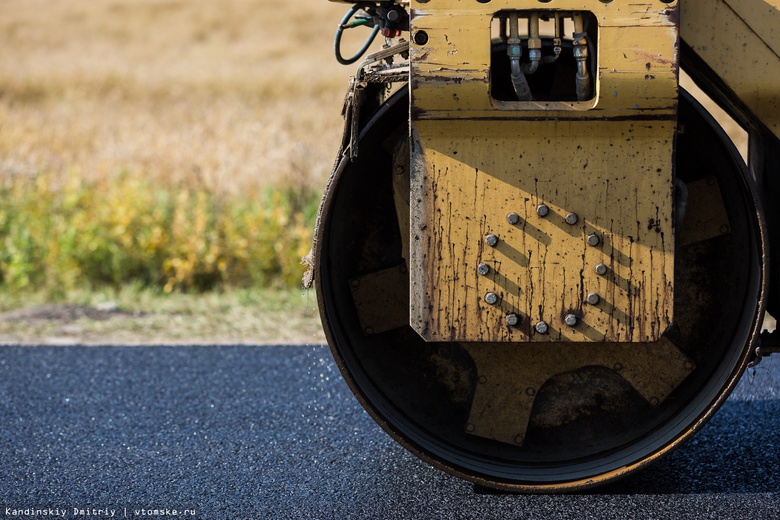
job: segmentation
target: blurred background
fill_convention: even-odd
[[[315,301],[300,288],[301,258],[309,251],[318,203],[340,141],[342,99],[354,68],[337,65],[331,51],[333,32],[348,6],[323,0],[0,0],[0,214],[0,342],[88,342],[125,341],[194,342],[254,342],[266,337],[321,339]],[[271,315],[270,323],[255,323],[258,314]],[[174,332],[178,316],[187,328]],[[361,39],[369,30],[352,30]]]
[[[0,344],[284,343],[324,341],[313,292],[301,290],[302,257],[309,251],[318,203],[341,138],[343,96],[356,66],[339,66],[331,53],[334,30],[349,4],[307,0],[0,0],[0,289]],[[370,30],[361,27],[347,33],[344,54],[358,48]],[[744,135],[737,126],[722,119],[744,152]]]

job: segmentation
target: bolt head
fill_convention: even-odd
[[[485,296],[485,302],[491,305],[492,305],[496,304],[498,300],[498,296],[494,293],[492,292],[488,292]]]
[[[587,236],[587,243],[591,246],[598,246],[600,243],[600,239],[598,235],[594,233],[592,233]]]
[[[593,305],[597,305],[600,301],[600,297],[598,294],[594,293],[589,293],[586,298],[586,300],[589,304]]]
[[[579,219],[578,215],[575,213],[568,213],[565,218],[565,222],[570,225],[573,225],[577,223]]]
[[[601,276],[605,275],[607,271],[607,267],[604,263],[600,263],[596,265],[595,270],[596,274],[600,275]]]
[[[576,326],[578,322],[578,317],[573,314],[566,314],[564,322],[565,320],[566,325],[572,327]]]
[[[496,235],[492,234],[488,234],[485,238],[485,243],[489,246],[494,247],[496,246],[498,242],[498,238]]]
[[[545,204],[541,204],[537,206],[536,211],[538,216],[542,217],[546,217],[549,213],[549,208]]]
[[[519,222],[520,218],[518,214],[514,212],[510,212],[506,217],[507,222],[512,225],[516,225]]]
[[[535,330],[540,334],[545,334],[548,332],[549,328],[548,324],[543,321],[539,321],[535,326]]]
[[[420,30],[415,33],[413,37],[415,43],[420,46],[425,45],[428,43],[429,39],[428,34],[424,31]]]
[[[488,264],[483,263],[478,265],[477,270],[479,274],[484,276],[488,274],[490,272],[490,268]]]
[[[517,314],[513,313],[506,315],[506,322],[508,326],[517,326],[520,322],[520,318]]]

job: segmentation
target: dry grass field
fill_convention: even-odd
[[[340,135],[340,104],[349,71],[334,62],[330,48],[333,31],[346,6],[322,0],[78,0],[3,0],[0,21],[0,142],[0,172],[4,177],[35,174],[61,175],[73,169],[85,178],[106,177],[129,171],[158,184],[198,183],[219,192],[237,193],[273,182],[319,186],[330,168]]]

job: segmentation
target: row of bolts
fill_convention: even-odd
[[[520,317],[514,313],[506,315],[506,323],[510,326],[517,326],[520,322]],[[598,234],[592,233],[587,236],[586,241],[590,246],[597,246],[601,243]],[[565,324],[571,327],[576,326],[579,320],[575,314],[567,314],[564,319]],[[549,329],[548,323],[540,320],[534,327],[537,332],[541,334],[547,333]],[[498,243],[498,237],[492,233],[485,236],[485,243],[491,247],[495,247]],[[488,292],[485,296],[485,302],[491,305],[495,305],[498,301],[498,296],[493,292]],[[536,209],[537,214],[544,219],[549,213],[549,209],[545,204],[540,204]],[[587,303],[594,305],[599,304],[600,298],[597,293],[589,293],[586,298]],[[568,213],[565,218],[565,222],[570,225],[574,225],[578,222],[579,218],[576,213]],[[489,275],[490,267],[487,263],[480,263],[477,268],[478,273],[483,276]],[[517,213],[512,212],[507,215],[506,219],[509,224],[514,225],[518,224],[520,218]],[[606,275],[607,269],[605,264],[600,263],[595,266],[595,273],[601,276]]]

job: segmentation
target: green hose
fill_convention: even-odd
[[[373,42],[380,29],[378,24],[374,25],[372,18],[359,18],[354,21],[350,22],[353,16],[360,10],[374,9],[375,5],[368,2],[362,2],[352,6],[341,21],[336,31],[334,42],[334,53],[337,60],[340,64],[347,65],[354,63],[363,56]],[[368,26],[373,24],[373,30],[361,48],[351,58],[344,58],[341,53],[341,40],[344,30],[360,26]]]

